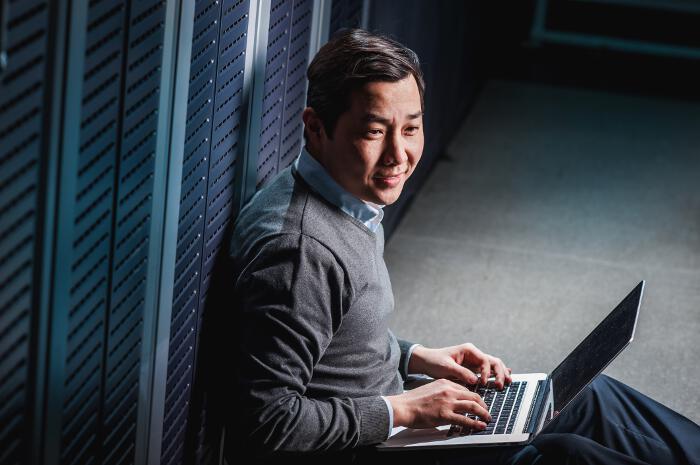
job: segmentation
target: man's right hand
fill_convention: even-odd
[[[450,424],[459,425],[476,430],[483,430],[486,426],[486,422],[491,421],[491,417],[483,400],[478,394],[457,383],[444,379],[440,379],[398,395],[387,397],[393,407],[394,426],[403,426],[411,428],[426,428]],[[473,414],[479,417],[482,421],[469,418],[464,414]]]

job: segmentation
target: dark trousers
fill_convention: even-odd
[[[646,464],[661,465],[700,464],[700,426],[681,415],[624,384],[601,374],[579,397],[554,420],[529,445],[468,448],[441,450],[418,450],[395,452],[374,453],[359,459],[359,463],[443,464],[466,465],[474,464],[533,465],[603,464],[607,465],[626,464]]]

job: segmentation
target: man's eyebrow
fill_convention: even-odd
[[[380,123],[386,125],[388,125],[392,122],[388,119],[372,113],[369,113],[364,116],[363,120],[366,122],[375,122]],[[422,110],[418,112],[407,115],[407,119],[411,120],[416,119],[422,117],[424,113]]]

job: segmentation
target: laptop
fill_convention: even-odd
[[[408,448],[440,448],[524,444],[530,442],[543,430],[545,426],[567,407],[588,384],[612,362],[633,339],[645,282],[641,281],[606,317],[549,375],[542,373],[513,374],[511,383],[501,390],[495,390],[492,378],[486,386],[474,385],[467,387],[479,393],[489,408],[492,420],[483,431],[471,430],[452,425],[424,429],[394,428],[389,439],[376,447],[381,451],[404,450]],[[428,378],[422,382],[432,381]]]

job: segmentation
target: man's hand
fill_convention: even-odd
[[[411,428],[425,428],[449,424],[459,425],[477,430],[482,430],[487,426],[484,422],[469,418],[464,414],[469,413],[476,415],[486,422],[491,421],[486,405],[479,395],[463,386],[446,379],[439,379],[399,395],[386,397],[392,405],[394,416],[394,426],[405,426]]]
[[[470,343],[436,349],[432,349],[421,346],[416,347],[411,356],[408,368],[409,373],[421,373],[436,378],[444,378],[453,379],[466,384],[476,384],[478,379],[475,373],[481,373],[480,383],[485,386],[490,376],[495,376],[495,384],[498,389],[511,382],[511,369],[506,366],[501,359],[484,353]]]

